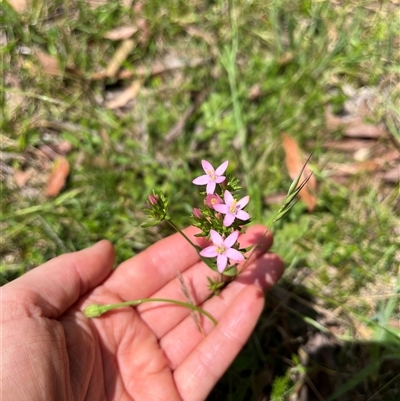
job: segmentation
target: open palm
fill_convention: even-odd
[[[196,252],[180,235],[176,234],[156,243],[140,254],[126,261],[110,274],[114,256],[111,244],[103,241],[86,250],[61,256],[37,268],[2,288],[2,393],[5,400],[204,400],[247,340],[262,310],[264,299],[263,292],[279,278],[283,270],[282,262],[277,255],[266,253],[272,242],[272,237],[267,235],[240,277],[226,287],[218,297],[211,297],[207,287],[207,277],[216,275],[200,261]],[[144,304],[136,308],[127,307],[115,310],[95,319],[87,319],[81,311],[88,305],[94,303],[107,304],[142,298],[168,298],[186,301],[177,278],[179,270],[195,301],[216,318],[218,325],[201,316],[204,333],[199,331],[187,309],[173,304],[157,303]],[[266,228],[255,225],[239,240],[242,246],[257,243]],[[185,233],[191,237],[197,230],[189,227]]]

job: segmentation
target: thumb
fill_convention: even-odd
[[[2,287],[2,301],[3,321],[20,316],[42,316],[50,318],[57,318],[76,302],[81,296],[104,280],[110,274],[114,261],[114,252],[112,244],[108,241],[104,240],[84,250],[59,256],[42,265],[37,267],[26,274]]]

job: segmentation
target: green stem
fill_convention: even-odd
[[[218,325],[216,319],[209,313],[203,309],[197,306],[181,301],[163,298],[146,298],[113,304],[102,305],[96,304],[92,304],[85,308],[84,313],[87,317],[98,317],[107,312],[120,307],[131,306],[135,306],[139,305],[143,303],[154,302],[164,302],[176,304],[176,305],[185,307],[198,312],[204,315],[211,320],[214,325]]]
[[[200,249],[200,248],[191,241],[181,229],[172,222],[172,220],[168,219],[166,219],[167,223],[179,233],[195,248],[198,253]]]

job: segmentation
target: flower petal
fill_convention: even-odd
[[[235,231],[229,235],[224,241],[224,246],[227,248],[231,248],[235,243],[236,242],[239,235],[239,232],[237,231]]]
[[[223,224],[225,227],[229,227],[234,221],[235,220],[235,216],[233,214],[229,213],[227,213],[224,218],[223,223]]]
[[[228,258],[235,261],[242,261],[245,259],[244,257],[238,250],[230,248],[230,249],[227,250],[226,253],[225,253]]]
[[[218,253],[215,246],[210,246],[203,249],[203,250],[199,252],[200,255],[207,258],[215,257],[219,254]]]
[[[221,254],[217,256],[217,268],[220,273],[221,273],[225,270],[227,263],[228,259],[226,255]]]
[[[209,181],[206,188],[206,193],[209,194],[213,194],[215,190],[216,186],[216,183],[213,181]]]
[[[241,219],[239,220],[245,221],[249,219],[250,219],[250,215],[246,212],[242,210],[238,210],[236,214],[236,218]]]
[[[224,204],[217,204],[213,205],[214,210],[215,210],[220,213],[225,214],[227,214],[229,212],[229,208]]]
[[[193,184],[198,185],[205,185],[209,183],[210,179],[208,175],[203,175],[196,178],[192,181]]]
[[[202,160],[201,163],[203,168],[206,173],[208,169],[209,170],[214,171],[214,169],[212,165],[207,161],[206,160]]]
[[[242,209],[243,208],[248,204],[250,196],[246,196],[244,197],[237,202],[237,205],[239,209]]]
[[[212,229],[210,231],[210,236],[213,243],[215,245],[219,246],[223,244],[224,243],[224,239],[222,237],[219,233]]]
[[[216,175],[220,175],[219,176],[223,174],[226,170],[228,166],[229,161],[226,161],[222,163],[215,171]]]
[[[224,194],[224,198],[225,204],[229,207],[233,204],[234,200],[234,199],[231,193],[227,190],[225,190]]]
[[[227,177],[223,176],[217,176],[215,180],[216,183],[222,183],[225,179]]]

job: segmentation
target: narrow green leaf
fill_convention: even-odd
[[[158,222],[160,221],[148,221],[150,222],[143,223],[139,226],[142,228],[146,228],[155,226],[160,223]]]
[[[233,266],[228,268],[223,271],[223,275],[231,277],[233,277],[237,275],[237,266],[235,265]]]

